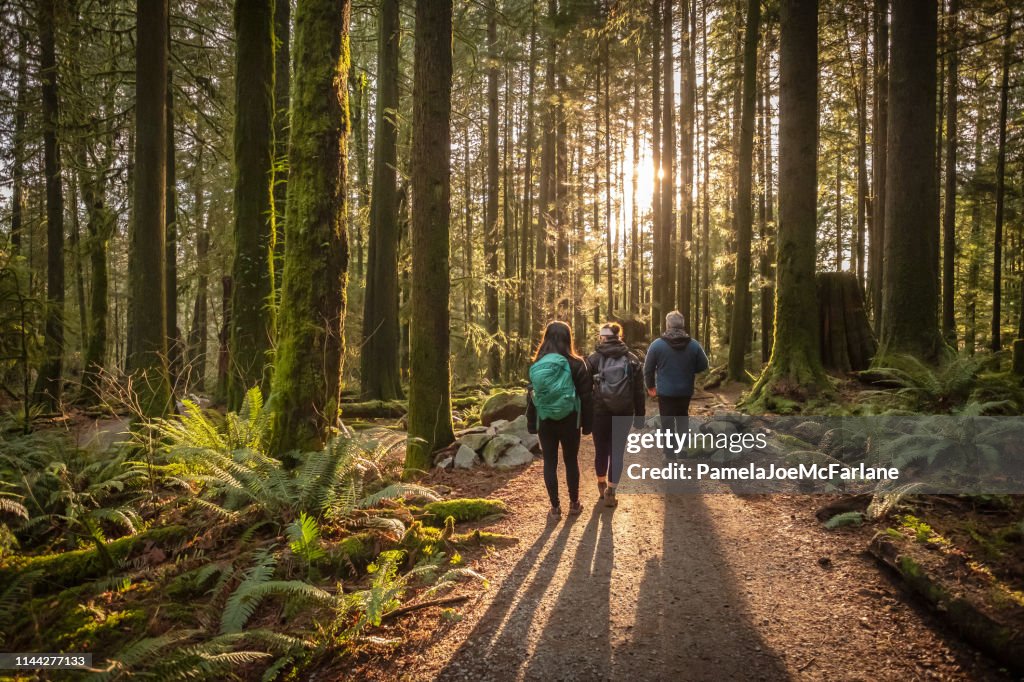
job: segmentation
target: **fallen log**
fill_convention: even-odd
[[[341,409],[342,418],[355,419],[370,419],[399,418],[405,415],[407,411],[407,404],[402,401],[381,401],[352,402],[341,402]]]

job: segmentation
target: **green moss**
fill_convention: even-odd
[[[134,636],[144,630],[148,615],[143,609],[137,609],[107,613],[84,605],[78,605],[74,610],[73,617],[81,617],[81,625],[73,631],[58,634],[54,640],[63,650],[94,650],[98,648],[106,648],[115,643]],[[65,625],[72,620],[70,616],[64,623]]]
[[[427,515],[425,520],[431,525],[438,526],[443,524],[445,519],[449,516],[453,517],[456,523],[461,523],[481,520],[487,517],[503,514],[507,511],[507,506],[500,500],[485,498],[457,498],[457,499],[437,501],[429,503],[422,508]]]
[[[478,530],[475,530],[469,533],[457,535],[453,538],[453,543],[457,545],[471,545],[475,546],[492,545],[509,545],[518,543],[519,539],[514,536]]]
[[[69,551],[57,554],[13,558],[0,568],[0,585],[10,581],[15,574],[30,571],[41,571],[42,577],[35,584],[37,592],[68,585],[76,585],[107,573],[107,564],[96,548]],[[153,529],[108,543],[105,548],[115,565],[126,559],[138,548],[150,542],[156,545],[166,545],[179,542],[189,535],[190,531],[182,526],[168,526]]]

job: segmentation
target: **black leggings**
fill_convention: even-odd
[[[615,419],[626,420],[632,420],[632,415],[618,417],[608,414],[594,413],[593,436],[595,448],[595,474],[600,478],[607,474],[611,483],[618,484],[623,467],[623,458],[627,440],[630,429],[628,424],[622,423],[617,431],[614,427]]]
[[[538,435],[544,459],[544,480],[552,508],[560,506],[558,487],[558,449],[560,444],[566,469],[566,479],[570,502],[578,502],[580,473],[578,459],[578,454],[581,437],[580,430],[577,425],[577,413],[573,413],[561,420],[541,420],[538,431]]]
[[[691,396],[674,397],[670,396],[658,396],[659,409],[661,428],[669,430],[674,433],[680,433],[688,430],[688,412]],[[666,456],[672,458],[677,456],[674,447],[666,447],[664,451]],[[680,452],[680,456],[684,453]]]

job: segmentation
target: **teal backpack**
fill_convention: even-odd
[[[580,401],[577,395],[568,359],[559,353],[548,353],[539,359],[530,367],[529,375],[532,386],[534,404],[536,411],[538,429],[541,419],[559,420],[564,418],[575,410],[577,414],[577,426],[579,425],[580,411]]]

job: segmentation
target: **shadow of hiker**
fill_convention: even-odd
[[[488,608],[460,648],[450,658],[448,664],[437,674],[439,680],[479,677],[469,669],[502,671],[500,677],[505,678],[515,676],[505,673],[520,666],[528,657],[529,632],[537,609],[554,577],[576,517],[562,520],[558,531],[540,562],[538,560],[556,527],[555,523],[548,522],[538,537],[505,578]]]
[[[611,586],[614,561],[613,514],[599,502],[593,509],[577,545],[571,566],[542,632],[538,638],[524,672],[524,679],[551,679],[553,671],[558,679],[578,676],[584,679],[609,678],[611,667],[610,614]]]
[[[749,679],[769,680],[789,679],[785,664],[761,637],[746,606],[736,576],[731,573],[711,516],[700,495],[664,495],[663,551],[647,560],[636,607],[636,620],[629,643],[615,649],[616,676],[627,674],[636,679],[659,679],[677,677],[693,680]]]

